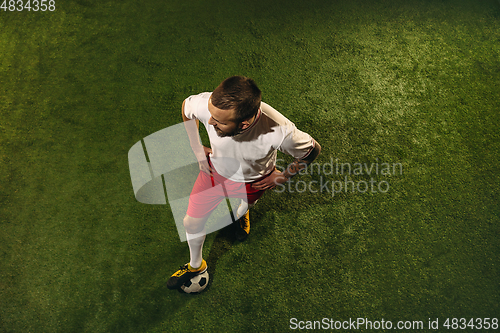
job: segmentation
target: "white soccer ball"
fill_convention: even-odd
[[[201,292],[207,287],[209,280],[209,276],[208,271],[206,271],[202,273],[198,275],[197,275],[180,287],[183,292],[191,294],[196,294]]]

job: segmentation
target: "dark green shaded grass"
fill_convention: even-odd
[[[1,13],[0,20],[0,210],[0,331],[14,332],[184,332],[189,325],[203,331],[286,332],[291,317],[306,320],[365,318],[373,320],[424,320],[452,317],[499,317],[499,208],[499,30],[500,7],[496,1],[390,1],[365,3],[360,1],[243,3],[145,3],[76,1],[58,5],[54,13]],[[206,292],[195,297],[166,290],[166,278],[190,257],[185,243],[180,243],[169,206],[146,206],[135,201],[128,171],[127,150],[145,136],[181,121],[180,104],[188,95],[211,90],[223,79],[236,73],[253,77],[264,92],[264,99],[321,142],[323,150],[318,163],[402,163],[403,174],[349,175],[351,181],[389,181],[388,193],[267,193],[252,211],[252,235],[245,243],[235,243],[227,230],[208,236],[204,249],[212,279]],[[344,181],[346,175],[303,174],[295,181]]]

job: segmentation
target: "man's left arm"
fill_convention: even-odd
[[[321,146],[317,141],[313,139],[314,145],[312,151],[305,157],[301,159],[297,159],[290,164],[284,172],[280,172],[279,170],[275,170],[270,176],[256,183],[251,186],[259,190],[264,190],[271,189],[275,187],[280,184],[284,183],[297,174],[303,169],[313,162],[321,152]]]

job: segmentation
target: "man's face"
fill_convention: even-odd
[[[208,121],[209,125],[213,125],[216,132],[219,137],[234,136],[238,134],[241,130],[240,125],[233,121],[234,110],[223,110],[216,107],[211,103],[211,98],[208,102],[208,107],[211,117]]]

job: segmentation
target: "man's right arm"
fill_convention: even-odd
[[[200,144],[198,137],[199,125],[199,120],[196,118],[194,118],[196,126],[196,130],[194,130],[194,126],[188,125],[190,121],[194,120],[193,119],[189,119],[185,114],[184,109],[185,111],[185,106],[186,100],[184,100],[182,106],[181,113],[183,120],[185,124],[189,139],[192,147],[195,145]]]
[[[198,161],[204,165],[200,164],[200,168],[204,171],[210,171],[206,168],[209,168],[205,158],[213,151],[211,149],[203,146],[202,145],[199,139],[199,120],[196,118],[190,119],[186,116],[184,111],[185,109],[185,105],[186,101],[184,99],[181,112],[185,127],[187,132],[191,147]]]
[[[186,100],[184,100],[182,105],[182,109],[181,111],[182,117],[184,122],[191,120],[192,120],[192,119],[187,118],[184,112],[185,104]],[[195,119],[197,128],[199,129],[199,121],[196,117]]]

